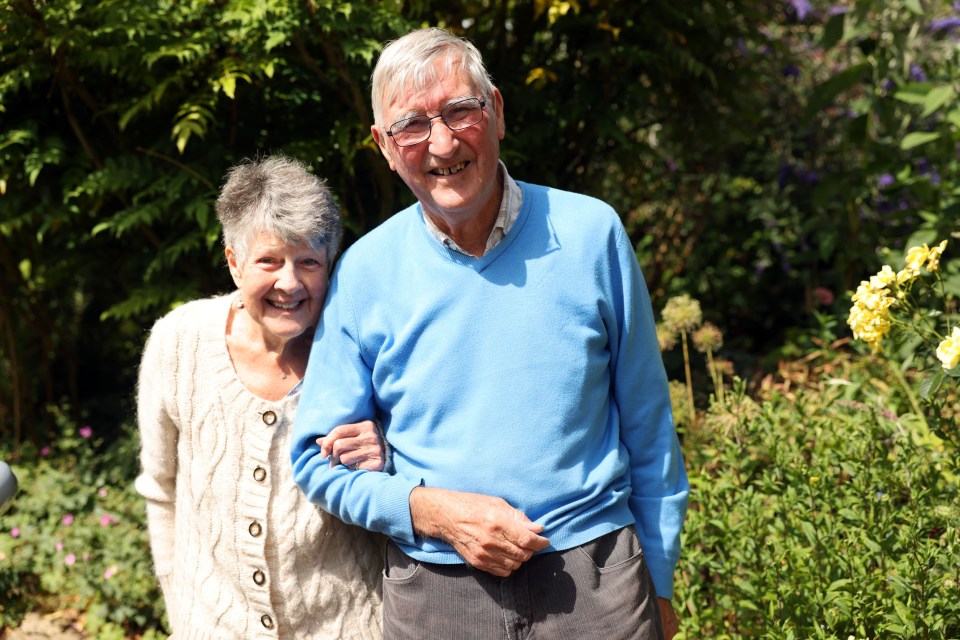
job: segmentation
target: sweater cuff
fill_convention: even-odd
[[[656,593],[659,598],[672,599],[673,595],[675,562],[669,558],[647,555],[645,557],[648,568],[656,590]]]

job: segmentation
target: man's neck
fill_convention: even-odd
[[[504,189],[504,177],[502,171],[497,171],[497,177],[498,185],[495,193],[480,211],[473,215],[455,215],[445,216],[431,211],[424,208],[424,212],[442,233],[446,235],[459,247],[465,252],[474,257],[482,257],[486,250],[487,242],[499,216]]]

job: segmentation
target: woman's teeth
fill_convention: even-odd
[[[288,311],[297,308],[303,301],[299,301],[290,303],[282,303],[274,301],[268,301],[271,305],[279,309]]]

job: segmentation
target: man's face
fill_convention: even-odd
[[[487,97],[482,120],[474,126],[453,132],[438,118],[433,120],[430,139],[412,146],[398,147],[385,131],[372,126],[373,136],[390,165],[398,173],[420,202],[426,213],[454,225],[492,211],[495,218],[500,202],[500,188],[498,176],[499,144],[505,133],[502,96],[495,88],[492,95]],[[399,120],[418,115],[436,116],[447,105],[460,99],[480,96],[474,91],[466,76],[459,74],[447,76],[437,84],[423,91],[404,90],[383,109],[385,128]]]

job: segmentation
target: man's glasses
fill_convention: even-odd
[[[397,121],[388,129],[387,134],[400,147],[416,145],[429,139],[432,129],[432,121],[439,117],[448,128],[454,131],[462,130],[477,124],[482,120],[485,101],[478,98],[467,98],[448,104],[437,116],[417,116]]]

